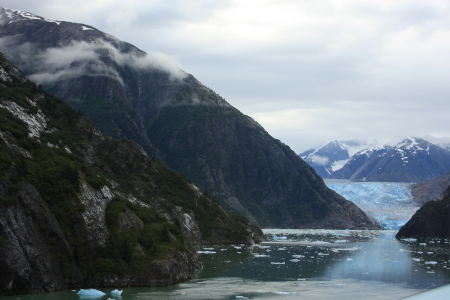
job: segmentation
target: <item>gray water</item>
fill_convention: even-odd
[[[98,289],[108,294],[100,298],[81,297],[74,291],[66,291],[41,295],[33,295],[9,297],[0,297],[2,299],[40,300],[45,299],[57,300],[64,299],[187,299],[279,299],[399,299],[432,288],[450,283],[450,247],[448,241],[405,241],[397,241],[394,237],[396,231],[342,231],[320,230],[264,230],[270,241],[256,246],[234,245],[199,248],[199,253],[205,267],[194,279],[184,283],[168,287],[154,288],[125,288],[121,297],[113,297],[110,293],[112,289]]]

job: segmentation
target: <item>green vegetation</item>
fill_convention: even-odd
[[[120,142],[110,138],[98,136],[92,122],[58,98],[47,94],[33,83],[16,80],[12,82],[0,82],[0,101],[14,101],[29,113],[34,114],[40,110],[47,118],[47,131],[41,132],[40,139],[29,137],[27,125],[4,108],[0,108],[0,176],[7,186],[6,197],[0,197],[0,206],[10,206],[17,202],[17,196],[26,181],[36,188],[63,230],[64,242],[53,236],[47,242],[54,251],[53,257],[59,264],[67,278],[73,268],[73,261],[64,253],[60,244],[68,241],[77,267],[88,276],[102,276],[107,274],[128,275],[137,274],[154,261],[167,258],[177,252],[192,253],[184,246],[185,238],[180,228],[177,217],[180,212],[193,212],[204,239],[221,240],[230,242],[241,241],[247,236],[246,227],[250,224],[244,217],[229,217],[214,199],[205,192],[196,190],[185,176],[168,168],[162,163],[143,154],[141,148],[131,141],[124,139]],[[80,201],[81,185],[84,181],[97,190],[107,184],[117,195],[128,195],[157,208],[143,207],[116,196],[107,207],[105,214],[107,226],[110,233],[106,248],[93,251],[86,238],[85,227],[81,214],[87,209]],[[171,217],[171,222],[160,215],[159,210],[163,211]],[[95,113],[101,113],[104,102]],[[36,99],[36,104],[32,103],[27,99]],[[4,241],[4,237],[0,237],[0,246]]]
[[[164,219],[153,209],[139,206],[119,197],[115,197],[106,209],[106,221],[111,233],[109,242],[104,255],[101,259],[93,263],[88,269],[93,275],[104,275],[109,273],[113,273],[121,275],[137,273],[142,270],[142,267],[157,259],[162,259],[173,250],[186,251],[183,244],[184,238],[181,231],[178,227]],[[118,221],[120,217],[131,219],[136,225],[129,229],[119,228]]]

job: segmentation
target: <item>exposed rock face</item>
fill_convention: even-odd
[[[149,286],[174,284],[191,278],[201,267],[194,246],[203,243],[254,243],[264,239],[261,230],[245,218],[227,214],[215,199],[189,181],[181,174],[169,169],[162,163],[147,156],[146,152],[135,142],[125,140],[121,142],[102,136],[89,120],[56,97],[48,94],[29,81],[0,55],[0,111],[0,271],[0,295],[48,292],[63,289],[90,286]]]
[[[447,188],[442,195],[440,200],[432,201],[425,203],[399,231],[395,238],[450,238],[450,188]]]
[[[2,212],[0,218],[0,231],[2,239],[0,261],[1,270],[0,281],[0,294],[9,293],[35,293],[52,291],[67,288],[70,283],[81,283],[83,275],[76,266],[74,255],[70,246],[58,222],[35,188],[27,183],[23,183],[20,188],[15,205],[8,207],[2,207]],[[67,262],[64,271],[61,267],[58,255],[64,255]],[[62,272],[67,272],[68,276],[64,276]]]
[[[429,201],[433,201],[439,198],[441,195],[450,184],[450,175],[448,174],[443,176],[442,176],[426,181],[417,183],[413,185],[411,191],[414,201],[420,205],[422,205]]]
[[[189,75],[169,63],[87,25],[52,21],[25,13],[9,10],[2,10],[0,32],[2,49],[7,57],[21,68],[28,77],[83,112],[94,121],[102,132],[119,140],[126,138],[138,142],[150,156],[162,159],[169,167],[186,175],[197,185],[217,198],[227,211],[244,215],[266,227],[305,228],[311,227],[336,228],[377,228],[361,211],[353,206],[351,214],[338,215],[340,211],[353,205],[329,190],[318,175],[288,147],[272,137],[257,123],[234,108],[218,95]],[[64,55],[66,64],[53,65],[55,55]]]
[[[450,152],[436,145],[419,138],[408,138],[394,146],[377,147],[361,151],[353,156],[346,165],[339,170],[333,173],[329,178],[338,179],[344,179],[368,181],[389,182],[420,182],[441,176],[448,173],[450,166]]]

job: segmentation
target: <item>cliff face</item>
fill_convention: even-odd
[[[319,176],[288,147],[272,137],[255,121],[244,115],[211,90],[204,86],[191,75],[185,73],[171,64],[87,25],[52,21],[39,17],[28,18],[22,13],[4,9],[1,13],[3,24],[0,28],[1,47],[9,59],[18,64],[28,77],[90,117],[102,132],[119,140],[126,138],[138,142],[151,157],[159,158],[171,168],[184,174],[200,187],[217,198],[227,211],[244,215],[266,227],[303,228],[313,227],[332,228],[378,228],[356,207],[351,208],[352,213],[340,215],[339,210],[353,206],[329,190]],[[55,64],[54,57],[60,55],[64,57],[65,64]]]
[[[259,228],[243,217],[228,215],[215,199],[189,181],[181,174],[169,169],[162,163],[148,156],[144,150],[134,142],[126,140],[120,142],[102,135],[89,119],[57,98],[48,94],[25,78],[20,72],[0,55],[0,270],[0,295],[45,292],[84,286],[149,286],[173,284],[190,278],[201,266],[194,248],[196,244],[221,243],[254,243],[264,238]]]
[[[448,175],[441,176],[430,180],[417,183],[412,185],[411,192],[414,200],[417,204],[422,205],[429,201],[433,201],[439,198],[446,189],[450,184],[450,174],[446,174]]]
[[[406,238],[410,237],[415,238],[450,238],[450,188],[447,188],[438,200],[425,203],[399,231],[396,236],[396,238]]]

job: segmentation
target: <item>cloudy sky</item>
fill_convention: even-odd
[[[409,136],[433,138],[450,137],[450,1],[442,0],[201,0],[38,0],[0,0],[0,6],[26,11],[51,19],[88,24],[130,43],[147,52],[160,52],[175,58],[186,72],[190,73],[244,113],[254,118],[270,133],[298,152],[317,146],[331,139],[375,139],[382,142],[399,140]]]

